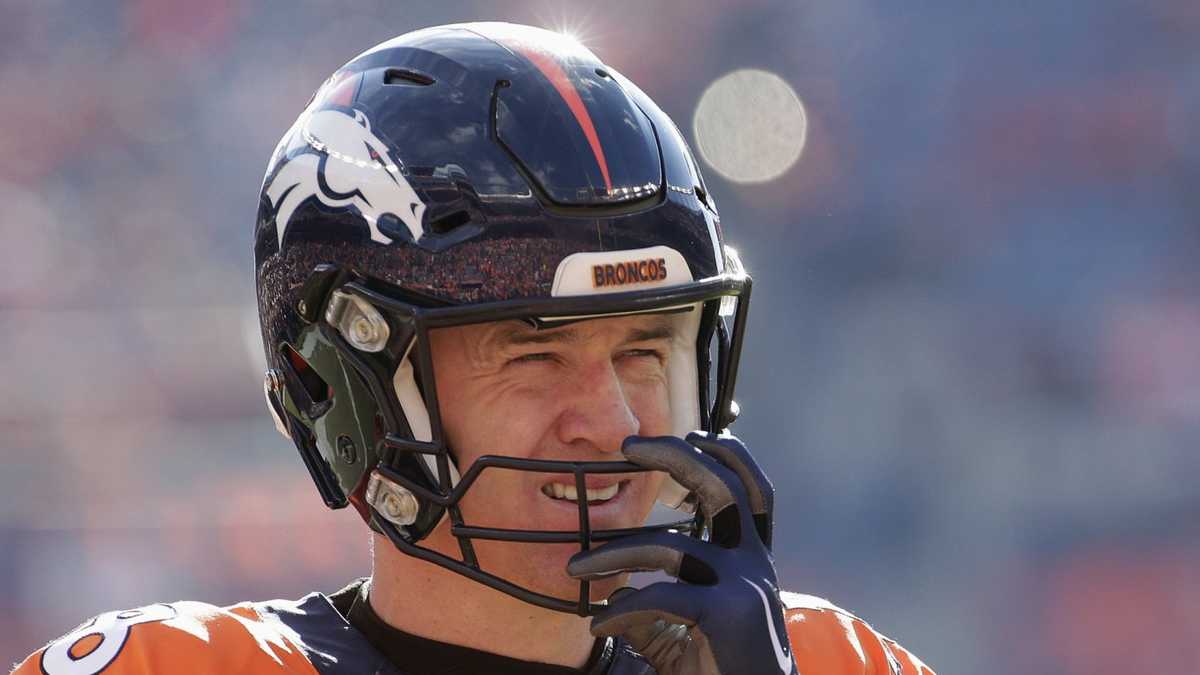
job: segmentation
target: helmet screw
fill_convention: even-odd
[[[304,300],[300,300],[297,306],[298,312],[302,315],[307,315],[307,305]]]
[[[354,464],[357,458],[357,452],[356,447],[352,439],[347,435],[342,434],[337,439],[337,455],[347,464]]]
[[[380,516],[396,525],[407,526],[416,522],[419,509],[419,504],[413,493],[406,488],[384,477],[377,471],[373,471],[370,476],[365,494],[366,502],[374,507]]]
[[[348,342],[356,349],[371,353],[382,351],[386,346],[390,333],[389,326],[380,312],[366,300],[356,295],[340,290],[335,290],[331,295],[325,314],[326,322],[335,327]]]
[[[352,321],[350,328],[353,336],[352,342],[359,344],[370,344],[375,342],[376,338],[376,332],[374,327],[368,319],[364,316],[359,316]]]
[[[383,497],[381,506],[386,517],[394,522],[412,522],[416,520],[417,504],[415,497],[409,491],[405,491],[401,494],[390,492]]]

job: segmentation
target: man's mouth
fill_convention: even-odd
[[[563,483],[556,482],[543,485],[541,489],[544,494],[553,499],[569,501],[578,503],[579,497],[576,485],[572,483]],[[623,480],[605,487],[586,489],[586,499],[589,504],[598,504],[606,502],[617,496],[620,491],[629,481]]]

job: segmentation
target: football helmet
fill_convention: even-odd
[[[540,29],[495,22],[426,28],[385,42],[352,59],[326,81],[276,147],[262,185],[254,242],[257,296],[267,362],[265,392],[278,428],[294,442],[324,501],[331,509],[351,505],[401,550],[542,607],[588,616],[598,610],[583,580],[578,598],[558,598],[536,593],[481,568],[472,546],[474,539],[592,544],[645,529],[603,531],[589,528],[587,499],[580,500],[578,531],[489,529],[464,521],[458,503],[484,470],[497,469],[569,474],[583,495],[587,474],[643,471],[629,462],[543,461],[493,454],[459,467],[442,428],[427,334],[438,327],[517,319],[539,328],[590,318],[649,312],[676,312],[687,329],[686,345],[668,365],[674,432],[724,430],[737,414],[732,398],[751,285],[733,250],[724,246],[717,212],[692,155],[676,126],[641,90],[574,40]],[[649,527],[700,530],[688,511],[688,494],[669,480],[658,499],[684,513],[678,522]],[[445,517],[459,544],[461,560],[421,545],[422,539]]]

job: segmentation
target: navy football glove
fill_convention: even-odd
[[[796,670],[790,650],[770,547],[774,488],[743,445],[734,437],[691,433],[685,441],[674,437],[630,437],[622,444],[627,460],[650,469],[666,471],[692,493],[709,531],[708,542],[671,532],[634,535],[614,540],[592,550],[574,555],[568,564],[568,573],[576,578],[591,579],[632,571],[664,571],[683,583],[659,582],[638,590],[623,588],[609,598],[609,607],[594,617],[590,629],[595,636],[622,636],[655,667],[659,675],[792,675]]]

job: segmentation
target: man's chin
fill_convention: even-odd
[[[580,590],[580,582],[563,573],[557,578],[552,581],[544,577],[541,579],[525,585],[531,590],[538,593],[574,603],[578,601]],[[605,600],[617,590],[629,584],[629,574],[620,574],[601,579],[593,580],[589,586],[589,600],[594,603],[601,602]]]
[[[578,601],[580,590],[580,581],[569,576],[566,571],[567,561],[580,550],[578,544],[504,544],[497,542],[487,542],[493,546],[479,547],[480,560],[485,571],[504,578],[537,593],[572,602]],[[603,601],[615,591],[628,583],[629,574],[619,574],[591,581],[589,597],[592,602]]]

